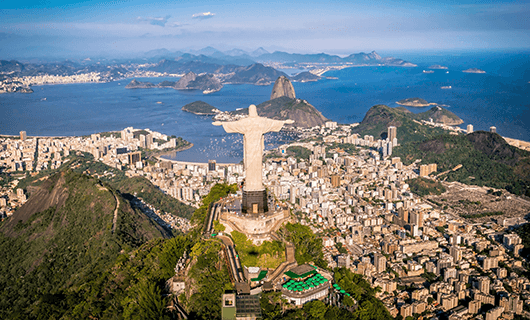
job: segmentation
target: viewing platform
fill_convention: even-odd
[[[241,196],[232,195],[216,203],[220,211],[218,217],[219,222],[223,224],[226,228],[226,233],[230,233],[234,230],[243,233],[256,244],[272,240],[271,233],[276,231],[283,223],[289,219],[289,208],[285,205],[279,202],[272,200],[269,196],[268,205],[268,211],[261,213],[242,213],[241,204],[242,200]]]

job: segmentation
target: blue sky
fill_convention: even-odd
[[[270,51],[279,50],[304,53],[324,52],[342,54],[364,51],[434,50],[530,48],[530,1],[460,1],[442,0],[435,3],[431,1],[302,1],[298,0],[284,1],[145,1],[141,0],[119,1],[24,1],[0,0],[0,59],[39,55],[86,55],[139,53],[162,48],[173,50],[212,46],[221,50],[236,48],[252,50],[262,46]]]

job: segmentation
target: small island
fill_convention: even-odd
[[[471,68],[467,69],[461,72],[468,73],[477,73],[481,74],[486,73],[485,71],[477,68]]]
[[[436,103],[430,103],[423,99],[421,98],[415,97],[413,98],[403,99],[396,102],[397,104],[405,106],[414,107],[424,107],[432,105],[436,105]]]
[[[141,89],[154,88],[158,86],[154,84],[149,82],[142,82],[138,81],[135,79],[133,79],[130,83],[125,86],[126,89]]]
[[[431,69],[437,69],[444,70],[449,69],[445,66],[439,65],[432,65],[428,68]]]
[[[183,106],[182,109],[183,111],[192,113],[198,115],[214,115],[220,112],[218,109],[205,102],[201,101],[196,101]]]
[[[310,72],[306,71],[299,73],[291,77],[291,80],[294,82],[309,82],[318,81],[321,77]]]

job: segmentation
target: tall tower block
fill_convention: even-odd
[[[394,126],[389,126],[388,129],[388,140],[391,142],[393,142],[394,138],[397,138],[397,128]]]

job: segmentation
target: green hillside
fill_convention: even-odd
[[[354,133],[358,133],[362,136],[367,135],[371,135],[378,139],[386,139],[389,125],[397,127],[397,136],[399,144],[411,141],[419,141],[436,136],[445,132],[444,130],[420,124],[414,121],[418,115],[415,115],[403,107],[391,108],[385,105],[377,105],[370,108],[360,125],[353,128]]]
[[[462,163],[462,169],[446,173],[447,181],[459,181],[466,184],[481,185],[505,189],[513,193],[530,195],[530,153],[511,146],[498,134],[481,131],[477,131],[466,136],[442,135],[420,142],[411,142],[394,149],[393,156],[399,156],[406,165],[417,159],[422,159],[422,163],[437,163],[439,173],[451,169]]]
[[[99,177],[100,180],[107,183],[122,194],[125,198],[130,200],[135,196],[141,198],[146,202],[163,211],[182,217],[189,219],[194,212],[194,208],[181,202],[174,198],[166,194],[144,177],[134,177],[130,178],[126,176],[124,171],[108,166],[101,162],[94,160],[92,155],[85,153],[79,156],[71,155],[68,161],[63,164],[59,170],[63,170],[70,167],[74,172],[87,174]],[[21,180],[18,186],[19,187],[27,190],[27,186],[31,184],[39,184],[39,179],[57,171],[55,170],[40,172],[37,176],[31,177]]]
[[[165,308],[171,298],[165,288],[165,282],[174,275],[174,267],[185,251],[191,258],[188,288],[189,300],[184,295],[180,297],[182,304],[193,319],[220,319],[220,299],[224,290],[232,289],[227,269],[219,254],[221,243],[216,240],[201,240],[202,224],[187,235],[168,239],[172,235],[132,206],[122,194],[111,186],[111,176],[124,185],[136,185],[150,190],[151,186],[122,178],[119,171],[81,157],[75,157],[60,170],[46,177],[39,176],[23,181],[31,194],[27,202],[15,214],[0,225],[0,244],[2,251],[0,282],[0,319],[170,319],[175,317]],[[205,203],[195,214],[204,218],[210,204],[234,189],[234,186],[216,185],[205,199]],[[109,169],[104,182],[90,175],[101,175],[104,168]],[[91,173],[87,175],[76,171]]]
[[[417,120],[423,120],[428,121],[433,120],[433,122],[442,123],[448,125],[458,125],[463,123],[463,120],[457,116],[452,112],[439,106],[435,106],[430,109],[424,112],[418,114],[414,114],[414,118]]]
[[[200,115],[212,115],[216,114],[215,112],[216,108],[205,102],[201,101],[194,101],[196,102],[189,103],[182,107],[182,110],[188,112]]]
[[[407,184],[409,184],[411,192],[412,192],[420,196],[422,196],[434,194],[439,195],[445,192],[446,189],[440,182],[425,178],[421,177],[417,177],[419,178],[405,180]]]
[[[168,236],[167,232],[153,222],[141,212],[135,209],[115,190],[92,177],[65,170],[51,176],[39,186],[31,186],[33,191],[28,201],[0,226],[0,246],[2,250],[0,281],[0,319],[51,319],[64,312],[64,305],[71,303],[67,299],[77,300],[79,292],[87,282],[95,280],[110,267],[121,252],[133,249],[152,239]],[[117,218],[114,222],[115,209]]]

